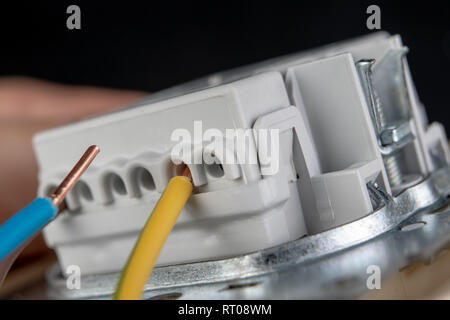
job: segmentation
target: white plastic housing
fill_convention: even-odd
[[[56,250],[63,273],[69,265],[78,265],[84,274],[118,271],[123,267],[141,229],[170,178],[176,174],[178,168],[171,161],[170,152],[175,143],[170,138],[175,129],[184,128],[195,136],[194,123],[201,120],[203,129],[278,129],[280,133],[279,169],[276,174],[266,174],[260,164],[229,164],[222,160],[223,175],[214,167],[204,164],[189,165],[196,188],[163,249],[157,264],[164,265],[217,259],[251,252],[274,246],[350,222],[369,214],[374,210],[367,186],[368,182],[376,182],[390,194],[391,189],[355,63],[361,59],[382,60],[390,50],[403,47],[399,37],[382,33],[363,38],[213,76],[158,93],[136,106],[38,134],[33,140],[39,165],[40,194],[44,195],[61,180],[86,147],[96,143],[102,151],[67,198],[69,208],[45,229],[45,238],[48,245]],[[423,177],[438,166],[432,155],[437,153],[450,160],[444,129],[438,124],[427,125],[422,106],[419,102],[405,61],[405,73],[411,105],[411,126],[415,139],[408,148],[408,170]],[[254,137],[250,136],[250,151],[262,158],[261,149]],[[200,152],[216,153],[203,138],[195,142],[201,146]],[[183,94],[195,88],[205,88],[192,93]]]
[[[78,187],[68,197],[69,208],[76,212],[66,212],[47,227],[45,233],[46,242],[57,251],[60,263],[64,266],[75,264],[80,266],[84,273],[116,271],[122,268],[139,232],[169,180],[175,174],[176,168],[170,158],[170,150],[177,143],[170,140],[174,129],[185,128],[194,136],[193,121],[202,120],[203,129],[251,128],[259,116],[291,106],[280,73],[271,72],[229,84],[150,105],[145,105],[110,114],[47,132],[36,136],[35,143],[40,167],[41,193],[45,192],[66,174],[68,167],[83,151],[86,146],[96,143],[102,151],[82,178],[82,187]],[[306,234],[298,193],[294,169],[282,167],[278,174],[264,180],[257,165],[236,165],[223,165],[225,175],[219,178],[211,174],[205,166],[190,166],[194,182],[201,190],[191,196],[166,244],[158,261],[159,265],[218,258],[257,250],[277,245],[300,237]],[[292,148],[285,148],[282,159],[292,159]],[[140,180],[138,171],[145,172],[147,181]],[[282,139],[292,139],[292,131]],[[65,150],[56,155],[54,150]]]

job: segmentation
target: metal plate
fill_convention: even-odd
[[[384,197],[384,206],[367,216],[348,224],[314,235],[275,247],[249,254],[221,260],[155,268],[151,278],[145,287],[144,298],[149,299],[163,298],[192,299],[240,299],[355,298],[367,291],[368,266],[379,266],[383,279],[409,265],[419,261],[429,263],[450,245],[450,209],[447,205],[447,198],[450,193],[450,168],[446,166],[418,184],[406,190],[395,198]],[[49,293],[50,298],[67,299],[108,299],[113,292],[119,277],[118,273],[82,277],[80,289],[69,290],[66,286],[66,282],[56,266],[48,273]]]

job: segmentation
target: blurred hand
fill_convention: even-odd
[[[147,95],[147,93],[134,91],[118,90],[80,86],[68,86],[35,79],[20,77],[2,77],[0,81],[0,223],[4,222],[7,218],[25,206],[36,197],[37,183],[37,164],[33,151],[31,139],[34,134],[40,131],[65,124],[126,105]],[[21,257],[46,251],[46,247],[40,235],[24,251]]]

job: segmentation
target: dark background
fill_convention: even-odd
[[[366,7],[371,4],[380,5],[382,29],[394,34],[401,34],[404,42],[410,49],[408,59],[420,98],[425,104],[431,121],[436,120],[444,123],[450,133],[450,119],[448,110],[450,59],[450,1],[435,2],[393,1],[388,2],[372,1],[299,1],[283,2],[277,1],[203,2],[193,1],[156,3],[152,1],[128,2],[73,1],[35,2],[0,3],[0,75],[25,75],[70,84],[78,84],[142,90],[152,92],[211,73],[361,35],[372,32],[366,28]],[[81,7],[81,30],[67,30],[66,25],[66,9],[72,3]]]

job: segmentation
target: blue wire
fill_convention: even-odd
[[[28,239],[39,231],[57,215],[58,209],[49,198],[36,198],[35,200],[8,220],[2,225],[0,227],[0,261],[5,258],[14,251]]]

